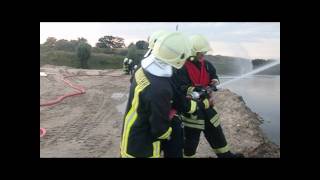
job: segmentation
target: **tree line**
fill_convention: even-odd
[[[45,51],[49,51],[54,50],[75,52],[80,62],[80,68],[88,68],[88,60],[90,57],[91,53],[99,53],[112,54],[116,52],[114,51],[120,49],[124,51],[119,51],[119,55],[125,56],[131,59],[136,62],[140,61],[142,57],[144,52],[148,49],[148,42],[141,40],[135,43],[131,43],[127,48],[124,42],[124,38],[106,35],[98,39],[98,41],[93,48],[88,42],[87,39],[81,37],[76,40],[71,40],[59,39],[59,40],[54,37],[48,37],[46,41],[42,44],[40,44],[40,50]]]

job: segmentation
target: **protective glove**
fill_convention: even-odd
[[[210,86],[217,85],[219,84],[219,80],[217,79],[212,79],[210,83],[209,84]]]

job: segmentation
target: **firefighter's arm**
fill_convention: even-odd
[[[220,83],[220,81],[218,75],[217,75],[215,67],[210,63],[208,62],[206,62],[207,70],[210,76],[211,83],[215,81],[216,83],[216,85]]]
[[[194,113],[196,111],[197,107],[197,102],[195,100],[189,99],[188,99],[184,93],[176,93],[174,97],[173,103],[173,107],[179,112],[188,113]]]
[[[183,94],[184,94],[182,103],[183,102],[184,102],[183,105],[184,109],[183,112],[190,113],[190,114],[195,113],[199,106],[199,101],[192,99],[191,93],[194,92],[200,92],[202,87],[199,87],[193,86],[189,84],[189,86],[186,84],[181,86]]]
[[[170,102],[172,95],[168,90],[161,90],[157,89],[159,90],[155,90],[151,97],[149,105],[150,105],[150,119],[149,117],[150,129],[152,134],[155,140],[158,139],[169,139],[170,135],[171,135],[172,129],[170,126],[169,118],[169,114],[171,106]]]
[[[198,94],[199,97],[197,97],[195,93],[200,92],[202,87],[198,87],[190,86],[188,89],[187,96],[189,100],[190,98],[190,112],[187,113],[194,113],[198,108],[207,109],[211,106],[213,106],[213,103],[209,101],[210,97],[209,94],[201,94],[203,95]],[[197,89],[198,88],[200,89]]]
[[[189,97],[191,96],[186,96],[182,99],[184,100],[179,101],[180,103],[178,104],[181,104],[177,106],[179,111],[182,112],[192,114],[196,112],[198,108],[202,108],[207,109],[211,106],[210,105],[208,98],[201,99],[195,100],[191,98]]]
[[[189,113],[191,114],[197,112],[195,111],[199,108],[199,104],[201,106],[200,102],[197,101],[186,97],[189,95],[194,91],[198,91],[198,92],[203,88],[201,87],[196,87],[191,85],[192,83],[188,77],[188,74],[185,68],[184,68],[177,70],[177,74],[176,78],[178,78],[177,83],[175,83],[179,86],[179,90],[181,93],[181,98],[176,102],[183,102],[177,107],[181,107],[183,108],[179,110],[182,112]]]

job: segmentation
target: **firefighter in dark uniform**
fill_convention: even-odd
[[[160,142],[164,140],[169,139],[173,129],[170,126],[170,121],[169,117],[174,94],[170,81],[173,67],[178,69],[182,67],[186,59],[191,55],[190,51],[191,47],[189,39],[181,33],[173,32],[175,33],[169,33],[159,38],[155,44],[151,55],[141,61],[141,66],[135,73],[131,84],[128,102],[124,119],[120,149],[121,153],[121,157],[146,157],[144,158],[151,157],[156,158],[160,157]]]
[[[130,75],[133,75],[134,69],[133,70],[134,64],[134,63],[132,59],[129,59],[128,64],[128,70]]]
[[[124,58],[123,65],[123,71],[126,73],[124,74],[129,74],[129,69],[128,58]]]
[[[161,149],[163,153],[163,157],[166,158],[182,158],[183,156],[183,144],[184,140],[183,129],[182,120],[180,116],[178,116],[178,111],[186,111],[182,108],[185,108],[183,101],[184,99],[178,98],[180,97],[176,94],[178,93],[177,88],[175,84],[172,80],[170,80],[171,86],[172,84],[173,94],[173,98],[171,102],[171,107],[169,115],[170,126],[172,129],[172,131],[170,139],[165,140],[161,141]],[[154,45],[158,38],[165,35],[170,32],[162,30],[160,30],[155,32],[148,38],[149,44],[148,49],[149,47],[149,49],[144,56],[144,58],[146,58],[150,56],[153,56],[152,52],[154,47]],[[173,72],[177,69],[176,68],[172,68]]]
[[[189,110],[181,113],[184,126],[184,134],[185,138],[184,147],[184,158],[193,157],[196,153],[199,142],[201,132],[203,132],[206,139],[215,153],[220,158],[234,158],[243,157],[243,155],[231,153],[230,148],[227,142],[220,124],[219,115],[215,109],[211,97],[211,93],[204,90],[209,86],[217,85],[219,81],[216,71],[213,65],[205,60],[204,59],[204,54],[211,49],[207,40],[202,35],[195,35],[190,38],[192,45],[192,54],[181,69],[177,70],[173,77],[174,81],[178,85],[181,92],[190,103],[185,103],[190,105]],[[195,94],[200,94],[200,92],[207,92],[198,97],[194,97]]]

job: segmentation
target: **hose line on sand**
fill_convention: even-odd
[[[58,103],[65,99],[65,98],[74,96],[83,94],[86,92],[84,88],[78,85],[74,84],[67,80],[65,79],[68,78],[76,76],[106,76],[117,77],[121,77],[121,75],[69,75],[67,76],[63,76],[61,79],[63,82],[75,90],[74,92],[70,93],[60,96],[55,99],[40,103],[40,106],[50,106]],[[44,128],[40,128],[40,137],[43,137],[46,133],[46,129]]]

